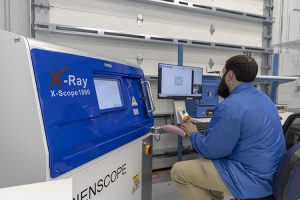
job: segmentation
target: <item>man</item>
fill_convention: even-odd
[[[210,123],[207,136],[197,132],[196,126],[191,123],[187,123],[183,125],[183,129],[188,137],[189,136],[194,149],[199,153],[202,158],[194,160],[179,162],[174,165],[171,171],[171,178],[186,200],[212,200],[223,199],[223,192],[241,199],[254,198],[261,198],[273,194],[272,190],[273,176],[278,166],[281,159],[285,153],[285,144],[279,116],[277,111],[273,103],[268,96],[258,90],[251,84],[255,79],[257,74],[258,68],[256,61],[252,58],[241,55],[230,58],[227,62],[223,70],[223,75],[217,93],[225,99],[216,107]]]

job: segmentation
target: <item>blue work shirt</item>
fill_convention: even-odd
[[[273,177],[278,165],[285,153],[285,145],[282,128],[279,115],[273,103],[268,96],[258,90],[250,83],[242,83],[222,102],[216,108],[212,119],[210,123],[207,136],[196,132],[191,134],[190,139],[194,148],[202,157],[212,160],[221,177],[228,188],[235,197],[242,198],[259,198],[271,195],[273,193],[272,189]]]

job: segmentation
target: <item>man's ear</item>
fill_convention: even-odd
[[[227,74],[227,80],[230,81],[233,79],[234,79],[235,76],[233,71],[231,70],[229,70]]]
[[[229,70],[227,73],[227,80],[230,81],[232,80],[233,76],[233,71]]]

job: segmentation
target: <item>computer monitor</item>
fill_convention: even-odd
[[[202,68],[194,67],[182,66],[166,64],[158,64],[158,99],[177,99],[196,98],[200,98],[202,94],[202,86],[203,70]]]

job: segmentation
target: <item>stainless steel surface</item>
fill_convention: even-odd
[[[158,126],[155,126],[151,128],[151,135],[155,136],[159,136],[159,135],[167,133],[167,132],[162,129],[162,128]]]
[[[147,91],[149,96],[150,96],[150,103],[151,109],[147,111],[150,113],[153,113],[156,109],[156,108],[152,92],[151,87],[151,85],[149,81],[144,81],[141,83],[146,83],[147,87]]]
[[[152,148],[153,146],[153,139],[151,135],[143,140],[142,153],[142,200],[152,200],[152,152],[148,154],[146,154],[144,150],[145,150],[146,145],[151,145]]]

